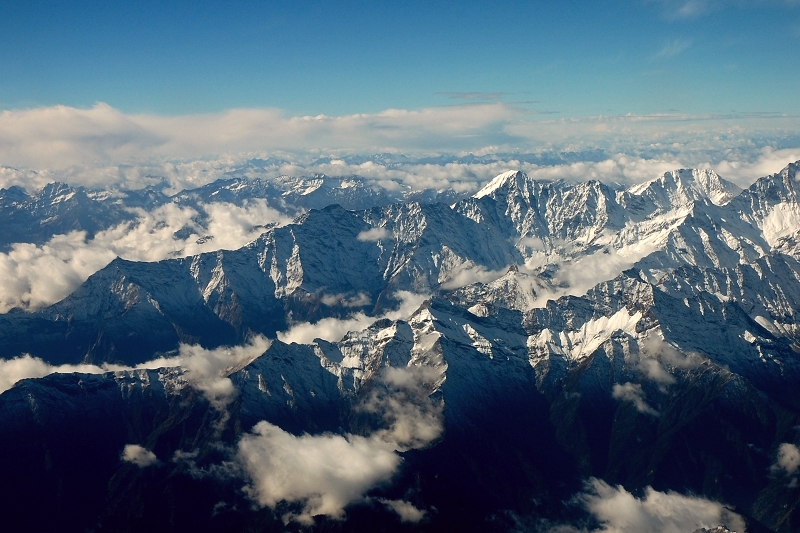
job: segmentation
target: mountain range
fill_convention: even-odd
[[[624,190],[592,182],[537,181],[516,170],[500,174],[468,198],[445,191],[387,193],[354,178],[232,178],[170,196],[158,189],[111,194],[54,184],[33,195],[16,188],[0,191],[4,243],[38,242],[73,229],[95,232],[126,220],[132,206],[150,209],[168,202],[198,207],[217,201],[237,204],[257,197],[295,218],[288,225],[272,225],[247,246],[152,262],[113,260],[62,301],[31,312],[16,309],[0,316],[0,359],[49,365],[84,365],[95,369],[22,379],[0,395],[1,504],[5,519],[30,531],[557,531],[594,531],[613,522],[591,504],[618,489],[640,503],[654,495],[715,511],[690,528],[788,532],[800,530],[800,393],[800,217],[798,161],[742,190],[710,170],[675,170]]]

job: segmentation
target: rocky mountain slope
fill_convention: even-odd
[[[268,206],[292,218],[310,209],[319,209],[336,204],[348,209],[365,209],[405,201],[417,201],[422,203],[451,202],[466,196],[449,190],[419,189],[399,186],[390,191],[358,176],[344,178],[321,175],[264,177],[250,175],[245,167],[229,172],[225,177],[203,186],[170,194],[167,180],[139,190],[96,190],[55,182],[31,193],[18,186],[0,190],[0,222],[5,230],[0,235],[0,251],[6,251],[13,243],[31,243],[41,245],[54,236],[75,231],[85,231],[89,239],[98,232],[136,219],[139,210],[151,211],[161,206],[171,204],[194,209],[201,224],[208,217],[207,204],[226,203],[243,207],[255,200],[266,200]]]
[[[267,348],[223,364],[210,385],[195,365],[159,370],[121,370],[98,375],[60,374],[20,382],[0,396],[0,441],[8,466],[6,509],[16,520],[36,515],[36,531],[67,523],[74,530],[276,530],[304,528],[341,531],[544,530],[567,523],[592,530],[599,519],[579,504],[586,479],[599,479],[640,496],[647,487],[668,494],[672,491],[726,504],[749,531],[793,531],[800,527],[800,492],[791,462],[779,460],[779,451],[800,445],[800,340],[796,317],[800,300],[798,163],[741,190],[710,171],[678,170],[620,192],[598,183],[535,182],[520,172],[503,173],[473,196],[450,204],[399,203],[353,211],[334,205],[300,215],[292,224],[271,229],[244,248],[152,263],[115,260],[65,300],[34,313],[0,315],[0,349],[7,360],[27,352],[49,363],[112,363],[132,366],[194,346],[206,355],[261,335],[271,338],[306,322],[316,323],[320,337],[305,345],[274,340]],[[331,483],[310,487],[276,483],[274,477],[306,451],[335,445],[351,469],[371,474],[360,481],[330,473]],[[358,317],[377,320],[340,338],[325,338],[323,324]],[[408,314],[391,313],[410,292],[425,295],[425,303]],[[286,475],[311,480],[323,467],[299,474],[313,453]],[[140,460],[119,460],[125,445],[141,446]],[[732,523],[698,523],[694,528],[734,527]],[[44,497],[33,498],[41,483],[49,488]],[[59,512],[47,519],[42,510],[53,507]]]

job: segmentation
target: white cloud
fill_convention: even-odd
[[[300,514],[284,517],[305,524],[311,524],[314,515],[326,515],[342,519],[345,506],[360,499],[363,493],[379,482],[387,481],[393,475],[401,460],[391,446],[373,437],[368,438],[355,435],[340,436],[332,434],[295,436],[263,420],[239,441],[238,457],[253,482],[244,489],[252,499],[261,505],[274,508],[280,501],[303,501],[304,507]]]
[[[362,312],[358,312],[345,319],[339,319],[331,317],[322,319],[315,323],[305,322],[295,324],[291,326],[289,330],[277,333],[278,339],[286,343],[310,344],[316,338],[332,341],[338,341],[349,331],[359,331],[367,327],[379,318],[371,317]]]
[[[532,252],[543,251],[547,250],[542,239],[534,236],[535,237],[527,237],[520,239],[517,245],[520,247],[528,248],[527,249]]]
[[[497,270],[488,270],[483,266],[470,263],[466,263],[450,271],[448,278],[441,283],[441,288],[447,290],[456,289],[478,282],[490,282],[496,280],[508,271],[508,266]]]
[[[153,465],[160,463],[159,462],[155,454],[151,451],[146,449],[139,445],[133,444],[129,444],[124,447],[121,458],[124,461],[132,463],[141,468]]]
[[[666,14],[668,18],[677,19],[687,19],[696,18],[710,13],[719,7],[722,2],[721,0],[661,0],[665,4]]]
[[[779,447],[777,457],[775,464],[771,467],[773,472],[778,472],[782,470],[789,475],[794,475],[800,468],[800,449],[795,445],[791,443],[782,443]]]
[[[738,7],[755,5],[792,7],[798,5],[797,0],[685,0],[654,0],[662,4],[664,11],[664,15],[669,19],[675,20],[694,19],[709,15],[716,11],[724,9],[727,7]]]
[[[74,373],[74,372],[95,374],[105,372],[109,370],[93,365],[82,364],[76,365],[67,365],[53,366],[46,363],[41,359],[33,357],[28,354],[25,354],[18,357],[7,360],[0,360],[0,393],[10,389],[14,384],[23,379],[43,377],[53,373]]]
[[[176,355],[168,357],[159,357],[133,367],[112,364],[94,365],[87,364],[71,365],[51,365],[38,358],[26,354],[10,360],[0,360],[0,393],[7,390],[20,380],[28,378],[39,378],[55,373],[77,373],[98,374],[112,372],[171,367],[183,367],[188,382],[203,393],[214,406],[221,409],[235,396],[236,391],[227,375],[250,362],[265,352],[269,348],[271,341],[260,335],[252,337],[245,345],[210,349],[205,349],[198,345],[181,344]]]
[[[753,183],[757,178],[770,175],[778,172],[790,163],[800,160],[800,147],[776,150],[770,147],[765,147],[755,151],[751,158],[728,158],[713,162],[703,163],[703,167],[709,168],[713,167],[720,175],[736,183],[741,186],[746,187]]]
[[[555,299],[565,295],[581,296],[599,283],[613,279],[626,269],[630,268],[639,260],[656,250],[657,246],[652,243],[640,242],[633,246],[629,246],[618,249],[608,247],[588,255],[579,256],[573,260],[568,257],[557,262],[539,253],[535,253],[527,259],[523,269],[535,274],[537,269],[544,263],[551,262],[558,267],[549,286],[537,285],[533,287],[537,295],[533,307],[544,307],[548,300]],[[567,256],[572,252],[566,250]]]
[[[612,391],[612,397],[619,400],[632,403],[637,410],[642,413],[654,416],[659,416],[658,412],[647,404],[645,400],[645,395],[641,385],[628,382],[624,384],[614,384]]]
[[[417,508],[412,504],[403,500],[398,500],[378,499],[378,501],[396,513],[400,518],[401,522],[406,523],[417,523],[424,519],[427,514],[426,510],[421,510]]]
[[[88,109],[58,106],[0,113],[0,162],[8,166],[63,169],[75,166],[142,162],[156,158],[182,159],[197,158],[234,151],[334,149],[363,150],[453,148],[470,144],[477,148],[504,139],[503,124],[519,115],[519,111],[504,103],[486,103],[428,108],[417,111],[390,109],[376,114],[361,114],[333,117],[323,115],[287,117],[276,109],[236,109],[215,114],[166,117],[151,115],[126,115],[102,102]]]
[[[665,385],[674,384],[676,381],[675,377],[670,374],[656,359],[644,359],[639,362],[638,367],[649,380]]]
[[[766,113],[715,115],[663,114],[588,117],[540,120],[509,104],[494,102],[342,116],[291,117],[271,109],[238,109],[215,114],[168,117],[149,115],[127,115],[103,103],[86,110],[61,106],[0,112],[0,186],[21,185],[32,189],[54,180],[96,187],[118,185],[137,189],[166,176],[174,190],[208,184],[250,158],[278,155],[291,162],[269,170],[276,175],[321,172],[333,175],[362,175],[388,187],[403,185],[471,191],[501,171],[518,168],[530,172],[540,169],[544,178],[552,167],[511,160],[470,164],[459,163],[386,165],[375,161],[344,165],[342,160],[311,164],[320,155],[391,152],[424,155],[537,151],[549,153],[599,149],[611,154],[626,154],[639,168],[620,163],[617,155],[607,162],[584,161],[555,165],[553,175],[583,180],[596,177],[605,180],[652,178],[659,163],[667,163],[667,169],[749,159],[753,153],[797,135],[800,117]],[[677,39],[663,48],[660,55],[665,57],[685,51],[691,41]]]
[[[651,333],[639,343],[640,352],[638,362],[635,367],[649,380],[662,385],[670,385],[676,383],[676,378],[670,373],[669,368],[680,369],[694,368],[702,364],[704,358],[699,354],[691,352],[683,352],[661,338],[655,333]]]
[[[323,304],[330,307],[339,305],[345,307],[361,307],[369,305],[372,303],[371,299],[367,293],[360,292],[353,296],[341,293],[332,295],[328,294],[323,294],[320,299]]]
[[[234,371],[248,364],[261,355],[269,348],[271,341],[259,335],[250,339],[248,343],[244,345],[211,349],[206,349],[198,345],[181,344],[177,355],[171,360],[184,369],[188,380],[196,388],[202,391],[209,401],[220,410],[236,395],[236,390],[231,381],[227,376]]]
[[[135,211],[138,216],[134,222],[121,224],[98,233],[91,239],[86,239],[85,232],[74,232],[64,235],[57,235],[41,246],[28,243],[15,243],[9,252],[0,254],[0,312],[5,312],[14,306],[32,310],[57,302],[71,293],[92,274],[101,269],[116,257],[141,261],[156,261],[168,258],[192,255],[207,251],[238,248],[262,234],[264,224],[289,222],[286,217],[268,206],[264,200],[258,199],[247,203],[241,207],[225,203],[213,203],[202,206],[209,216],[205,227],[194,221],[197,211],[172,204],[166,204],[149,213],[139,209]],[[192,228],[192,234],[182,240],[173,234],[185,227]],[[212,240],[198,242],[199,236],[212,235]]]
[[[362,500],[366,492],[377,485],[390,480],[402,461],[396,452],[426,446],[440,435],[442,428],[442,404],[433,402],[428,396],[441,380],[441,370],[421,367],[385,368],[375,384],[376,390],[360,405],[359,409],[380,414],[386,426],[368,436],[331,434],[295,436],[265,421],[260,422],[238,442],[237,458],[250,480],[244,491],[259,505],[274,508],[282,501],[301,503],[301,512],[287,514],[283,520],[311,524],[314,516],[325,515],[339,519],[344,518],[346,505]],[[426,513],[405,502],[383,502],[400,515],[403,521],[419,521]]]
[[[576,498],[602,525],[600,529],[595,529],[592,533],[636,533],[647,532],[672,533],[686,533],[701,528],[712,528],[722,525],[738,533],[745,533],[745,524],[742,518],[717,502],[700,497],[687,496],[674,492],[659,492],[648,486],[643,498],[637,498],[621,486],[613,487],[599,479],[591,478],[586,484],[585,491]],[[566,531],[563,527],[559,531]]]
[[[357,236],[358,241],[366,242],[376,242],[376,241],[389,239],[391,235],[387,229],[383,227],[376,227],[360,232]]]
[[[303,322],[292,325],[289,330],[277,333],[278,339],[286,343],[308,344],[319,338],[333,342],[340,340],[348,331],[360,331],[376,321],[385,318],[394,320],[407,317],[417,309],[428,296],[399,290],[395,295],[400,301],[399,307],[395,310],[387,312],[377,317],[369,316],[362,312],[356,313],[345,319],[341,319],[330,317],[322,319],[315,323]]]
[[[385,442],[389,442],[399,451],[421,448],[438,438],[443,429],[443,403],[430,401],[428,396],[438,386],[442,376],[442,369],[434,367],[411,366],[409,367],[387,367],[382,370],[378,381],[364,400],[356,407],[356,411],[373,413],[381,416],[385,423],[385,427],[375,433]]]

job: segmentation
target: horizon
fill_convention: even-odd
[[[776,171],[800,157],[800,102],[795,95],[800,79],[800,1],[764,0],[751,4],[730,0],[633,0],[589,5],[516,2],[499,6],[469,4],[454,8],[438,1],[374,6],[368,3],[263,3],[244,1],[222,10],[210,3],[96,5],[89,2],[6,3],[0,7],[0,163],[0,186],[39,184],[41,176],[78,185],[112,186],[152,174],[200,183],[210,168],[224,169],[253,157],[284,157],[299,172],[315,172],[307,163],[319,158],[392,153],[417,157],[474,154],[604,153],[605,168],[591,157],[569,163],[587,168],[557,168],[564,176],[624,183],[650,178],[666,168],[712,168],[738,184]],[[487,180],[505,169],[452,168],[443,163],[411,169],[417,178],[442,175],[455,179]],[[346,165],[340,173],[375,177],[381,161],[368,165]]]

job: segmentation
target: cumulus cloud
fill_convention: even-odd
[[[544,251],[546,248],[544,243],[542,239],[538,237],[533,236],[529,237],[525,237],[520,239],[517,244],[518,246],[523,248],[530,252]]]
[[[702,166],[708,168],[713,167],[722,176],[744,187],[749,186],[759,177],[766,176],[776,173],[789,164],[800,160],[800,147],[796,148],[773,149],[772,147],[767,146],[755,151],[748,157],[727,158],[712,162],[706,162]]]
[[[371,317],[362,312],[358,312],[345,319],[340,319],[332,317],[325,318],[313,323],[307,322],[298,323],[291,326],[289,330],[277,333],[278,339],[286,343],[310,344],[316,338],[332,341],[338,341],[349,331],[357,331],[365,328],[378,319],[377,317]]]
[[[288,222],[288,218],[268,206],[264,200],[258,199],[241,206],[224,203],[205,204],[203,208],[208,215],[204,223],[197,222],[197,213],[194,209],[167,204],[149,212],[140,209],[134,210],[137,216],[135,221],[121,224],[98,233],[91,239],[87,239],[85,232],[73,232],[63,235],[56,235],[43,245],[24,243],[13,244],[9,252],[0,254],[0,276],[4,280],[0,287],[0,313],[15,307],[32,310],[57,302],[71,293],[92,274],[105,266],[116,257],[141,261],[153,261],[196,254],[206,251],[238,248],[262,234],[264,224],[279,224]],[[174,233],[189,227],[192,232],[185,238],[176,237]],[[199,239],[209,235],[214,237],[209,240]]]
[[[612,397],[619,400],[632,403],[637,410],[642,413],[654,416],[659,416],[660,414],[646,403],[644,390],[643,392],[641,385],[628,382],[624,384],[614,384],[612,391]]]
[[[614,487],[594,477],[587,481],[583,494],[577,495],[576,500],[597,519],[601,527],[592,531],[596,533],[638,533],[642,532],[677,533],[686,533],[701,528],[712,528],[722,525],[735,532],[744,533],[745,529],[744,519],[717,502],[700,497],[687,496],[671,491],[664,493],[647,486],[643,498],[638,498],[620,486]],[[577,532],[574,528],[562,527],[557,530],[565,533],[569,531]]]
[[[314,515],[326,515],[343,519],[345,506],[360,499],[363,493],[378,483],[386,481],[393,475],[401,460],[391,447],[377,439],[351,435],[343,436],[332,434],[295,436],[263,420],[239,441],[237,456],[253,481],[244,489],[248,496],[261,505],[274,508],[281,501],[303,501],[303,511],[298,514],[286,516],[285,521],[293,519],[304,524],[312,524]]]
[[[123,461],[132,463],[141,468],[153,465],[160,463],[159,462],[155,454],[151,451],[139,445],[133,444],[129,444],[124,447],[121,457]]]
[[[387,229],[382,227],[371,228],[371,229],[360,232],[357,236],[358,241],[366,242],[376,242],[376,241],[389,239],[391,235]]]
[[[378,320],[386,318],[394,320],[407,317],[417,309],[428,296],[405,291],[398,291],[395,295],[400,301],[398,308],[378,316],[369,316],[362,312],[355,313],[344,319],[340,319],[332,317],[325,318],[313,323],[303,322],[292,325],[289,330],[277,333],[278,339],[286,343],[310,344],[316,338],[332,341],[339,341],[347,332],[361,330]],[[332,304],[335,300],[327,300]]]
[[[772,465],[771,470],[775,473],[783,471],[788,475],[794,475],[800,468],[800,449],[795,445],[791,443],[783,443],[779,446],[775,464]]]
[[[638,366],[648,380],[665,385],[670,385],[675,383],[676,379],[662,366],[658,360],[654,359],[644,359],[639,362]]]
[[[289,512],[283,517],[286,522],[293,520],[310,526],[314,516],[325,515],[339,519],[344,518],[346,505],[364,500],[364,494],[374,487],[391,479],[403,459],[395,452],[426,446],[438,437],[442,429],[442,406],[428,398],[441,379],[441,370],[419,367],[385,368],[375,384],[381,391],[372,393],[359,407],[362,411],[378,414],[384,421],[382,427],[367,436],[349,434],[293,435],[266,421],[259,422],[251,432],[242,437],[238,444],[237,458],[251,482],[245,487],[245,493],[259,505],[274,508],[282,501],[301,505],[299,512]],[[405,502],[383,502],[400,515],[402,521],[420,521],[426,513]]]
[[[660,359],[662,363],[675,368],[684,369],[694,368],[701,365],[705,359],[700,354],[693,352],[685,352],[680,350],[672,344],[664,340],[657,334],[650,333],[641,343],[640,346],[642,353],[650,357],[656,357]]]

